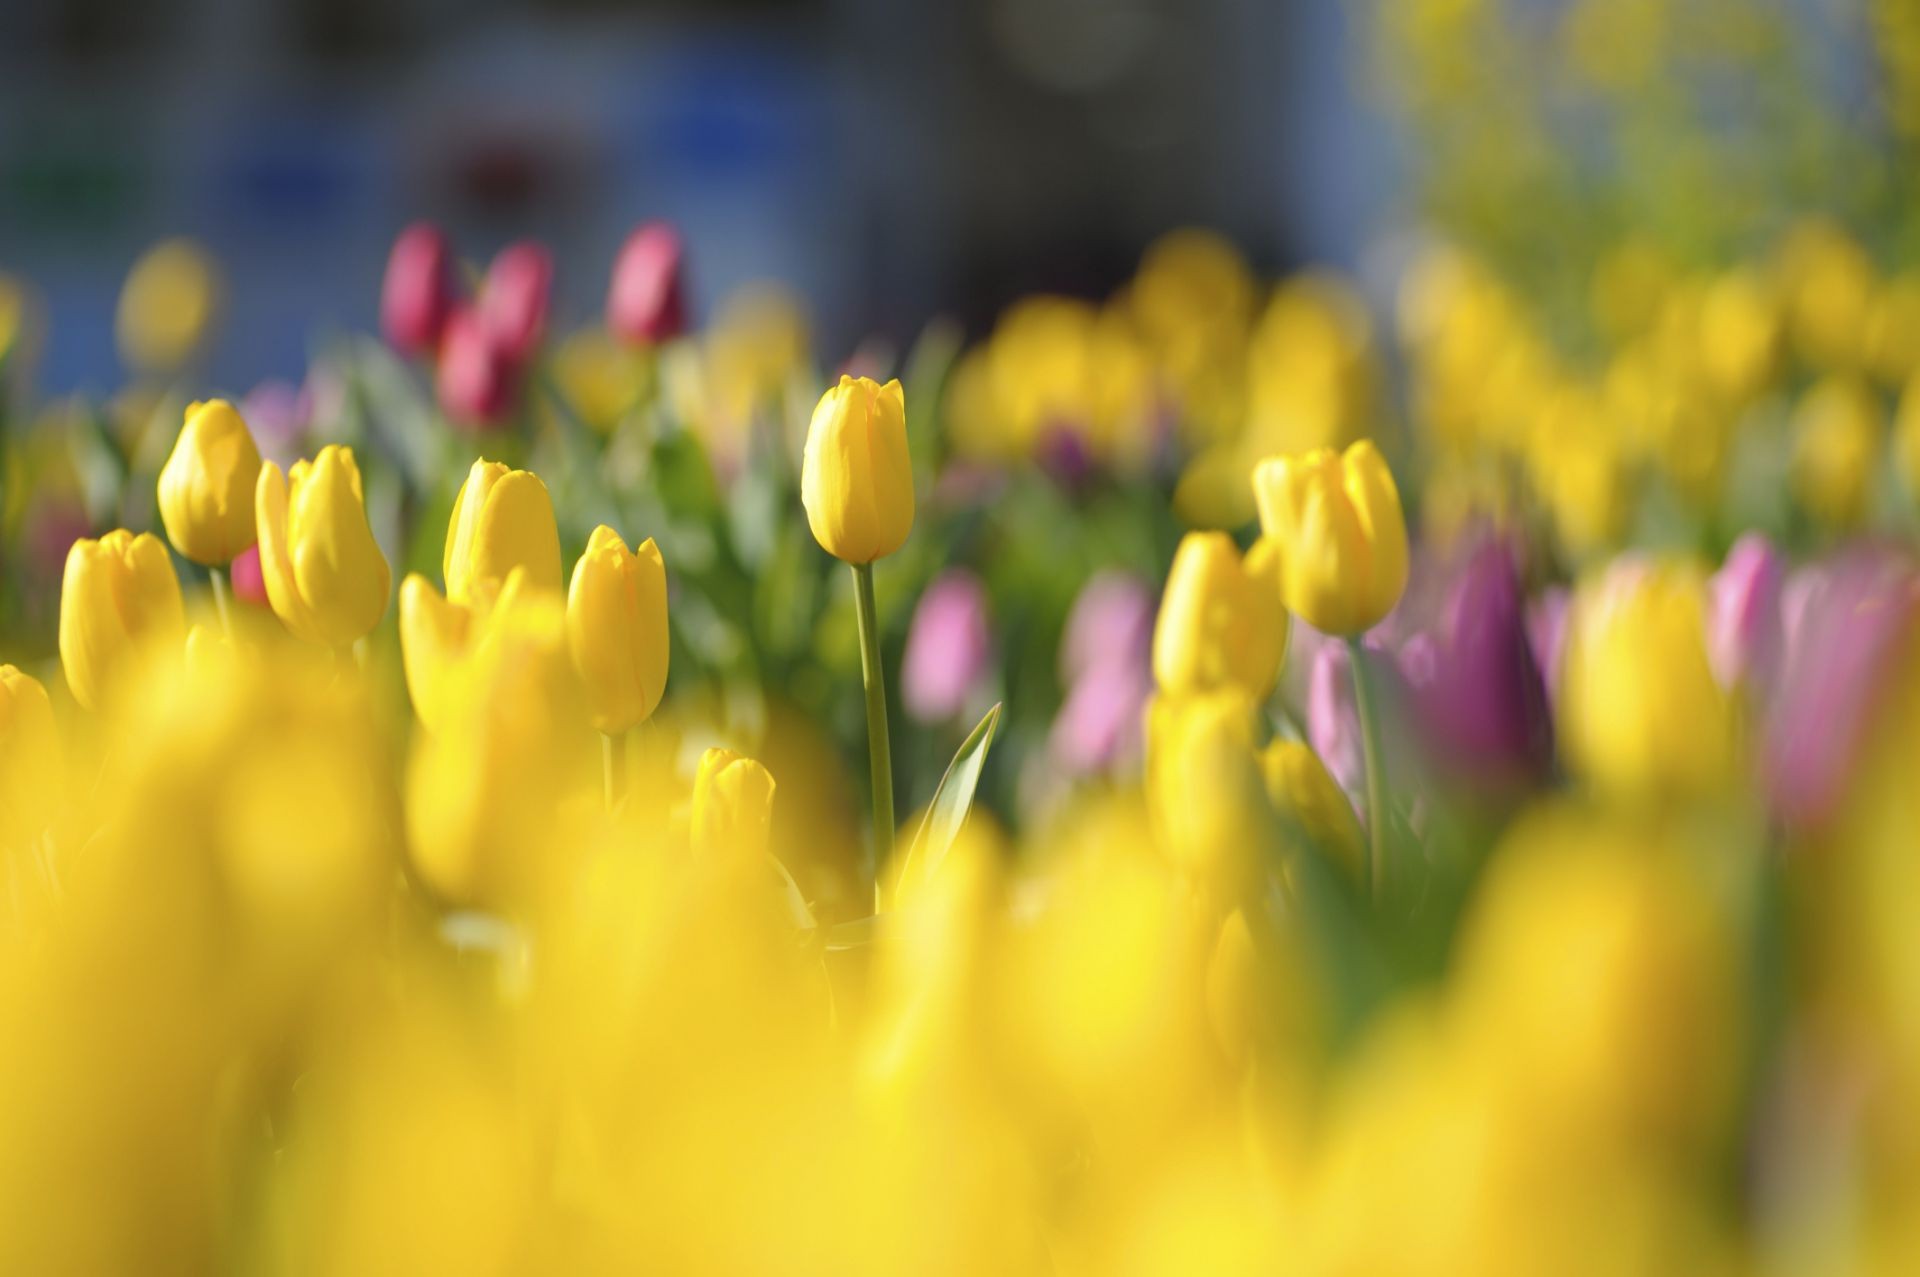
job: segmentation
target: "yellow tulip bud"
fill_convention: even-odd
[[[1256,872],[1267,806],[1255,748],[1256,717],[1253,704],[1239,687],[1194,694],[1156,696],[1147,709],[1145,783],[1151,820],[1162,851],[1182,870],[1227,901],[1238,897]]]
[[[224,399],[190,404],[176,444],[158,479],[158,508],[169,539],[183,556],[202,565],[224,566],[256,543],[255,496],[261,458],[242,416]]]
[[[497,587],[515,566],[525,568],[527,588],[558,593],[561,588],[561,565],[558,532],[551,499],[544,483],[531,472],[511,469],[503,463],[476,459],[454,503],[443,558],[443,574],[449,600],[468,603],[481,583],[491,582]]]
[[[1408,547],[1401,502],[1391,474],[1373,442],[1363,439],[1340,454],[1321,448],[1302,455],[1267,458],[1254,471],[1254,489],[1264,534],[1276,541],[1280,549],[1283,600],[1287,609],[1330,635],[1359,635],[1383,619],[1398,602],[1408,576]]]
[[[339,648],[366,637],[386,611],[391,572],[368,524],[359,470],[350,448],[329,444],[311,461],[297,461],[286,476],[272,461],[263,465],[255,490],[262,576],[272,608],[291,632],[304,641]]]
[[[603,733],[618,734],[650,717],[662,697],[668,669],[669,641],[665,567],[660,552],[651,537],[631,552],[618,533],[603,524],[595,529],[573,572],[567,599],[567,631],[573,663],[583,683],[594,724]]]
[[[38,681],[11,665],[0,664],[0,850],[35,839],[47,826],[58,794],[61,752],[60,741],[48,694]]]
[[[822,396],[811,420],[803,455],[802,499],[814,537],[827,552],[851,564],[866,564],[897,551],[911,530],[915,511],[913,482],[906,436],[903,389],[896,379],[881,387],[869,379],[845,376]]]
[[[771,775],[761,763],[727,749],[711,748],[704,752],[698,766],[692,800],[692,842],[696,853],[705,856],[759,856],[768,853],[772,806],[776,785]]]
[[[1276,737],[1259,756],[1268,797],[1278,812],[1294,821],[1318,849],[1331,857],[1356,883],[1365,880],[1365,838],[1350,800],[1312,749],[1301,741]]]
[[[170,239],[154,246],[135,263],[124,284],[116,316],[116,338],[123,357],[134,367],[153,372],[170,372],[187,362],[199,350],[218,310],[220,284],[217,267],[205,250],[189,239]]]
[[[1722,791],[1737,773],[1739,739],[1736,698],[1715,678],[1707,646],[1707,586],[1705,572],[1692,564],[1622,562],[1600,578],[1584,584],[1572,604],[1563,659],[1558,721],[1562,753],[1575,773],[1623,796],[1700,795]]]
[[[121,528],[97,540],[78,539],[69,551],[63,579],[58,644],[67,680],[76,700],[87,709],[99,707],[135,649],[146,644],[179,646],[184,640],[184,608],[178,580],[165,545],[149,532],[136,535]]]
[[[402,583],[399,594],[398,625],[406,684],[420,721],[431,732],[445,732],[456,719],[465,670],[482,641],[493,612],[512,608],[524,583],[524,570],[512,572],[497,590],[483,587],[468,603],[456,603],[444,598],[422,574],[410,573]]]
[[[1874,395],[1864,383],[1848,378],[1827,378],[1809,389],[1796,410],[1791,476],[1794,494],[1803,507],[1824,525],[1843,532],[1861,523],[1869,511],[1880,451],[1881,411]]]
[[[1258,703],[1271,694],[1286,651],[1291,623],[1281,603],[1277,545],[1263,538],[1243,558],[1231,538],[1223,532],[1191,532],[1183,538],[1170,569],[1153,637],[1152,660],[1156,681],[1163,692],[1182,693],[1237,686]]]

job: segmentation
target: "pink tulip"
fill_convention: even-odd
[[[381,301],[381,327],[388,341],[401,352],[418,357],[430,355],[439,345],[456,297],[452,253],[447,239],[437,226],[427,222],[417,222],[403,230],[392,246],[383,283]]]
[[[442,409],[455,423],[471,427],[485,427],[500,424],[511,411],[518,387],[519,366],[479,311],[463,306],[449,319],[441,349],[436,388]]]
[[[668,222],[656,221],[642,225],[628,237],[615,262],[606,305],[607,328],[620,340],[636,346],[653,346],[673,339],[685,333],[687,321],[684,287],[683,244],[677,231]]]
[[[516,242],[499,251],[488,269],[479,300],[479,312],[499,349],[514,366],[524,366],[533,356],[545,334],[554,270],[552,255],[545,247],[531,240]]]
[[[939,576],[922,595],[909,630],[901,672],[903,701],[908,714],[922,723],[941,723],[960,714],[974,697],[990,665],[991,647],[987,592],[978,578],[964,569],[953,569]]]

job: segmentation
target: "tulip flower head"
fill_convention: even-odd
[[[503,248],[490,265],[479,297],[479,314],[513,367],[525,367],[544,338],[554,270],[552,254],[544,246],[532,241],[521,241]]]
[[[1146,790],[1152,825],[1165,856],[1199,883],[1231,900],[1247,887],[1257,862],[1268,800],[1255,745],[1256,719],[1254,703],[1237,686],[1193,695],[1160,694],[1146,711]]]
[[[649,718],[663,695],[670,658],[666,577],[662,555],[651,537],[631,551],[615,530],[601,524],[592,534],[585,552],[576,564],[568,591],[566,617],[569,648],[596,729],[615,736]]]
[[[188,362],[203,347],[219,306],[221,288],[217,265],[203,248],[191,240],[176,238],[158,243],[138,260],[125,280],[116,315],[116,336],[123,358],[136,369],[160,373],[172,372]]]
[[[436,391],[442,410],[457,424],[468,427],[492,427],[504,421],[512,409],[519,386],[519,372],[508,351],[476,308],[458,307],[445,324],[436,377]]]
[[[902,696],[908,713],[922,723],[942,723],[963,713],[989,671],[992,641],[986,588],[978,578],[964,569],[951,569],[928,586],[916,608],[908,636],[901,673]]]
[[[391,581],[388,563],[373,535],[366,513],[361,477],[351,449],[329,444],[314,459],[298,461],[286,475],[271,461],[261,469],[256,491],[261,569],[271,607],[290,631],[301,640],[338,649],[367,636],[385,613]]]
[[[501,584],[484,588],[467,603],[449,601],[420,573],[410,573],[401,584],[398,602],[398,625],[405,679],[417,716],[428,732],[444,732],[456,721],[457,697],[463,693],[462,672],[483,642],[488,624],[496,611],[511,611],[524,584],[524,572],[515,571]]]
[[[1264,701],[1274,687],[1287,647],[1290,622],[1281,602],[1277,544],[1263,538],[1243,558],[1229,535],[1221,532],[1192,532],[1181,541],[1170,570],[1153,636],[1153,668],[1162,691],[1181,693],[1237,686],[1257,702]]]
[[[639,227],[626,241],[616,259],[606,305],[606,324],[615,336],[632,346],[650,347],[680,337],[687,328],[682,241],[672,224],[657,220]]]
[[[1849,378],[1829,378],[1811,387],[1795,411],[1795,436],[1790,475],[1794,493],[1801,505],[1823,525],[1843,532],[1861,523],[1871,511],[1875,478],[1881,458],[1883,429],[1882,414],[1872,391],[1862,382]]]
[[[0,853],[38,835],[46,826],[57,794],[61,752],[59,735],[48,694],[40,682],[11,665],[0,663]]]
[[[1405,587],[1408,574],[1408,542],[1399,496],[1390,471],[1372,441],[1360,440],[1341,454],[1322,448],[1300,455],[1271,457],[1259,463],[1254,472],[1254,489],[1263,532],[1280,546],[1282,594],[1287,610],[1329,634],[1356,635],[1374,626],[1393,609]]]
[[[693,792],[691,837],[696,854],[709,857],[722,856],[740,857],[765,855],[769,846],[772,806],[777,785],[763,764],[727,749],[709,748],[701,756]]]
[[[260,455],[245,421],[227,400],[190,404],[180,435],[158,479],[158,507],[169,539],[183,556],[201,565],[225,567],[256,542],[254,494],[261,465]]]
[[[551,499],[544,483],[532,472],[510,469],[506,464],[479,459],[475,461],[454,503],[443,558],[443,573],[449,600],[468,603],[484,582],[497,587],[514,567],[525,568],[528,588],[558,594],[562,585],[558,531]]]
[[[416,357],[430,356],[438,347],[454,305],[456,294],[453,253],[445,235],[434,223],[416,222],[402,231],[391,249],[383,282],[380,313],[382,330],[389,342],[402,353]]]
[[[914,488],[906,435],[903,389],[897,379],[881,386],[870,379],[845,376],[821,398],[811,420],[803,454],[802,499],[814,537],[827,552],[851,564],[868,564],[897,550],[904,542],[914,522]]]
[[[166,548],[152,533],[135,534],[120,528],[97,540],[83,539],[74,542],[67,557],[61,597],[59,648],[69,686],[79,704],[90,709],[100,706],[136,649],[146,644],[178,646],[185,639],[184,608],[179,583]]]

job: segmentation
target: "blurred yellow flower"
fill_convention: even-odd
[[[60,603],[59,649],[68,684],[77,702],[90,709],[101,708],[142,647],[178,652],[185,636],[184,607],[178,580],[165,546],[149,532],[138,535],[120,528],[97,540],[76,540],[67,556]]]
[[[1310,840],[1314,849],[1329,856],[1356,885],[1364,882],[1366,873],[1366,841],[1351,801],[1316,753],[1303,741],[1277,737],[1261,752],[1259,760],[1267,794],[1276,811],[1295,822]]]
[[[601,524],[592,534],[585,552],[575,566],[567,597],[567,633],[574,666],[581,678],[595,726],[603,733],[618,734],[650,717],[663,695],[668,671],[670,646],[665,565],[652,537],[631,551],[615,530]]]
[[[1370,432],[1376,372],[1371,322],[1363,302],[1346,283],[1327,273],[1308,273],[1279,285],[1252,333],[1248,350],[1247,436],[1255,453],[1300,453],[1321,448],[1342,448]]]
[[[122,357],[137,370],[158,373],[174,372],[188,362],[203,346],[219,306],[221,286],[217,264],[199,244],[182,237],[157,243],[135,263],[122,288],[116,318],[116,336]]]
[[[1809,218],[1795,227],[1779,246],[1776,263],[1790,335],[1801,358],[1814,369],[1823,372],[1846,372],[1862,367],[1866,351],[1861,339],[1867,328],[1877,282],[1873,264],[1856,240],[1832,222]]]
[[[304,641],[340,649],[367,636],[385,613],[391,583],[389,566],[368,524],[360,473],[350,448],[328,444],[314,459],[297,461],[285,476],[276,463],[266,462],[260,471],[255,499],[262,576],[271,606],[291,633]]]
[[[187,409],[184,424],[158,480],[158,508],[169,539],[183,556],[202,565],[223,567],[256,543],[255,494],[262,460],[244,420],[228,401],[193,402]]]
[[[474,462],[454,502],[443,555],[443,574],[449,601],[470,603],[482,588],[497,588],[515,566],[525,570],[527,589],[560,593],[562,580],[558,530],[551,499],[544,483],[534,474],[480,458]]]
[[[59,799],[62,755],[60,736],[47,692],[37,680],[9,664],[0,664],[0,852],[10,851],[38,836],[47,827]]]
[[[1850,378],[1827,378],[1810,387],[1795,409],[1791,477],[1794,496],[1814,518],[1829,529],[1845,532],[1859,525],[1869,515],[1879,464],[1883,429],[1881,409],[1873,392],[1863,383]]]
[[[1271,693],[1287,649],[1290,621],[1281,604],[1277,546],[1262,539],[1243,557],[1230,536],[1220,532],[1193,532],[1182,538],[1170,569],[1154,630],[1152,658],[1156,681],[1163,692],[1184,693],[1236,686],[1258,704]]]
[[[692,796],[691,838],[696,855],[756,857],[766,854],[770,845],[771,814],[776,788],[773,777],[760,762],[727,749],[709,748],[701,755]]]
[[[823,550],[853,565],[866,564],[897,551],[911,531],[915,513],[914,488],[905,427],[904,393],[897,379],[881,386],[869,379],[844,376],[822,396],[809,425],[803,460],[801,493],[811,530]]]
[[[1288,610],[1328,634],[1356,635],[1374,626],[1393,609],[1406,585],[1408,570],[1407,536],[1397,488],[1383,458],[1370,440],[1362,440],[1338,455],[1324,447],[1300,456],[1270,457],[1257,465],[1252,479],[1263,532],[1280,548],[1282,593]]]
[[[1162,693],[1150,701],[1146,715],[1145,786],[1152,825],[1163,853],[1205,891],[1221,902],[1234,902],[1251,886],[1267,847],[1268,805],[1256,749],[1256,711],[1244,689],[1230,685],[1214,690],[1183,695]]]

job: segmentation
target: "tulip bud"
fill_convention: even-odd
[[[262,573],[271,607],[290,631],[306,642],[341,648],[367,636],[385,613],[390,585],[390,569],[368,523],[360,473],[350,448],[329,444],[312,461],[300,460],[284,475],[277,464],[266,462],[260,473],[255,496]]]
[[[177,577],[165,546],[149,532],[136,535],[121,528],[97,540],[83,539],[74,542],[67,557],[61,597],[59,648],[67,680],[76,700],[89,710],[100,706],[135,648],[147,644],[178,646],[184,639],[184,607]]]
[[[825,551],[851,564],[866,564],[897,551],[910,532],[914,516],[914,489],[906,436],[903,389],[897,379],[881,387],[869,379],[846,376],[822,397],[811,420],[803,454],[802,498],[812,532]]]
[[[1310,747],[1297,739],[1275,738],[1259,756],[1268,799],[1279,813],[1295,822],[1318,850],[1328,855],[1357,884],[1365,880],[1366,868],[1364,835],[1350,799]]]
[[[1686,564],[1654,564],[1623,560],[1581,589],[1568,622],[1559,723],[1563,753],[1573,770],[1607,790],[1627,797],[1710,795],[1724,790],[1737,774],[1739,739],[1735,702],[1714,674],[1707,647],[1707,598],[1705,574]]]
[[[1774,675],[1783,650],[1782,597],[1784,582],[1784,561],[1763,533],[1750,532],[1737,539],[1711,583],[1709,650],[1717,677],[1729,688],[1752,677],[1764,684]]]
[[[776,783],[763,764],[727,749],[709,748],[702,755],[696,776],[692,804],[692,843],[697,854],[709,857],[725,855],[735,857],[767,855]]]
[[[607,325],[617,338],[636,346],[654,346],[681,336],[687,327],[683,272],[683,246],[678,232],[668,222],[654,221],[640,227],[629,236],[616,259],[606,306]]]
[[[170,239],[154,246],[135,263],[123,287],[116,316],[116,337],[123,359],[139,370],[164,373],[178,369],[196,354],[204,342],[218,308],[220,287],[216,264],[200,246],[188,239]]]
[[[908,713],[920,722],[931,724],[947,721],[963,712],[988,670],[991,643],[986,590],[977,577],[963,569],[952,569],[938,577],[923,593],[910,626],[901,671],[902,698]]]
[[[457,424],[481,427],[498,425],[510,414],[518,391],[518,371],[505,348],[476,309],[464,307],[455,310],[446,323],[436,376],[436,390],[442,410]]]
[[[182,430],[158,479],[158,504],[162,522],[175,548],[188,559],[206,566],[225,566],[256,542],[254,493],[262,460],[245,422],[228,401],[216,400],[189,405]]]
[[[38,681],[11,665],[0,664],[0,851],[35,839],[47,827],[59,789],[60,741],[48,694]]]
[[[1266,810],[1265,788],[1254,746],[1256,717],[1253,704],[1238,687],[1190,695],[1159,695],[1146,712],[1146,792],[1156,838],[1171,861],[1227,899],[1238,898],[1256,869]]]
[[[582,682],[595,728],[609,735],[621,733],[650,717],[663,695],[669,660],[668,606],[665,570],[661,554],[651,537],[631,551],[613,528],[597,526],[572,575],[567,600],[567,633],[573,664]]]
[[[1864,383],[1848,378],[1828,378],[1809,389],[1794,413],[1795,435],[1791,465],[1792,489],[1801,506],[1827,527],[1844,532],[1860,524],[1869,514],[1881,452],[1882,414],[1875,397]]]
[[[479,313],[511,366],[524,368],[544,337],[554,269],[552,255],[544,246],[532,241],[520,241],[501,250],[489,267],[479,299]]]
[[[1324,447],[1302,455],[1274,457],[1261,461],[1254,471],[1254,490],[1264,534],[1277,542],[1281,553],[1281,584],[1286,609],[1329,634],[1352,635],[1366,631],[1386,616],[1398,602],[1408,576],[1408,542],[1399,497],[1391,474],[1373,442],[1363,439],[1339,455]]]
[[[1163,692],[1182,693],[1237,686],[1258,704],[1271,694],[1286,652],[1290,622],[1281,602],[1276,545],[1263,539],[1243,559],[1231,537],[1221,532],[1191,532],[1182,539],[1170,569],[1154,633],[1152,654],[1155,677]]]
[[[439,344],[455,301],[456,289],[453,255],[446,235],[434,224],[423,221],[408,226],[397,237],[390,252],[381,294],[381,325],[388,342],[404,354],[421,358],[432,354]]]
[[[559,594],[562,579],[558,531],[550,496],[543,482],[531,472],[511,469],[502,463],[479,459],[474,462],[453,506],[443,558],[443,574],[450,601],[470,603],[484,583],[497,587],[514,567],[525,568],[527,588]]]

